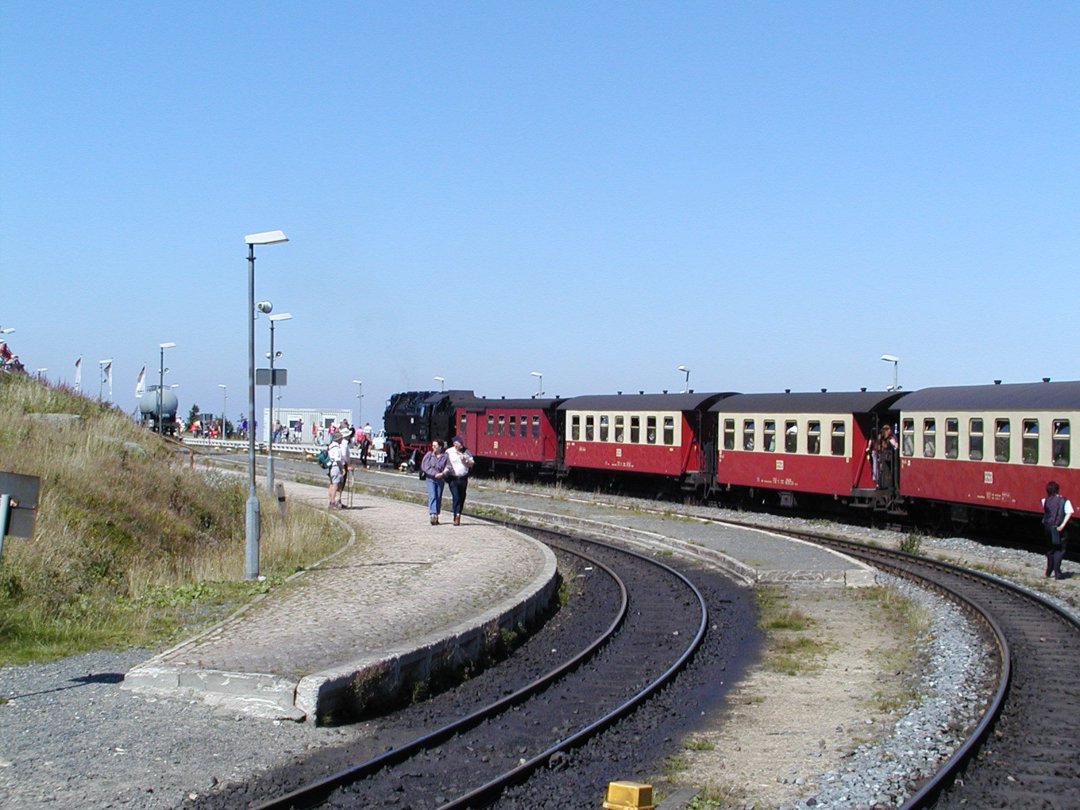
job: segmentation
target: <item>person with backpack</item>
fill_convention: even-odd
[[[349,468],[349,452],[345,435],[338,432],[333,438],[327,452],[329,463],[328,473],[330,480],[328,492],[329,496],[329,509],[342,509],[342,503],[341,498]]]
[[[1066,536],[1065,529],[1074,512],[1074,508],[1070,501],[1060,494],[1059,484],[1055,481],[1049,481],[1046,486],[1046,497],[1042,500],[1043,510],[1043,525],[1050,544],[1047,553],[1047,564],[1045,576],[1060,580],[1065,578],[1061,571],[1061,565],[1066,549]]]

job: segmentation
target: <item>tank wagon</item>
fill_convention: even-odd
[[[855,510],[882,515],[909,516],[922,526],[987,522],[1003,515],[1038,514],[1046,480],[1057,480],[1065,492],[1080,493],[1080,460],[1071,448],[1071,426],[1080,422],[1080,381],[930,388],[915,392],[719,393],[600,395],[550,399],[479,399],[470,391],[400,393],[392,398],[386,414],[387,442],[417,461],[432,439],[463,435],[481,470],[502,475],[565,478],[587,486],[671,494],[734,505],[750,503],[782,507]],[[883,426],[890,425],[899,443],[880,446],[874,440]]]
[[[152,386],[140,400],[139,408],[141,424],[147,427],[154,432],[158,432],[159,402],[159,392],[156,386]],[[176,395],[172,390],[162,389],[160,400],[160,411],[163,429],[159,431],[167,435],[176,435],[176,418],[178,410],[178,400]]]

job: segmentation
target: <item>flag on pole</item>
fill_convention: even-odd
[[[112,396],[112,361],[109,361],[102,366],[103,380],[107,384],[110,400]]]
[[[135,389],[135,398],[142,398],[145,388],[145,377],[146,367],[144,365],[137,378]]]
[[[76,392],[80,391],[81,381],[81,373],[82,357],[80,356],[75,363],[75,376],[74,387]]]
[[[9,347],[6,341],[0,340],[0,360],[5,361],[11,360],[14,356]]]

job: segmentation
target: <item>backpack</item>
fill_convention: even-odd
[[[1058,526],[1064,517],[1064,497],[1059,494],[1055,494],[1046,498],[1044,504],[1044,514],[1042,522],[1045,527],[1049,528]]]
[[[329,469],[332,463],[327,449],[323,449],[316,455],[315,461],[324,469]]]

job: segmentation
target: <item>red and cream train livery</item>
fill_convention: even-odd
[[[791,506],[816,502],[963,522],[998,513],[1038,513],[1046,481],[1056,479],[1066,494],[1080,499],[1080,459],[1071,446],[1071,427],[1080,421],[1080,381],[934,388],[911,392],[886,392],[621,394],[548,399],[485,399],[464,391],[418,396],[396,395],[394,418],[413,429],[420,408],[403,408],[400,403],[421,402],[425,413],[447,415],[447,421],[430,427],[430,435],[461,433],[483,469],[501,474],[545,474],[597,486],[674,491],[723,503],[746,501]],[[900,439],[892,474],[877,481],[870,441],[886,423]],[[394,435],[387,418],[387,436]]]

